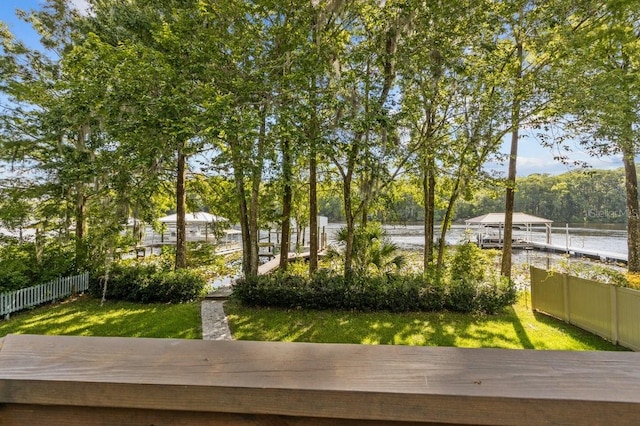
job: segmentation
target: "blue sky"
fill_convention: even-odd
[[[563,163],[554,159],[554,156],[561,154],[569,156],[572,161],[576,161],[585,162],[595,169],[615,169],[623,166],[620,156],[592,157],[581,148],[578,143],[568,145],[572,152],[564,153],[560,153],[553,149],[540,146],[539,141],[525,133],[520,139],[518,149],[517,171],[519,176],[526,176],[535,173],[541,173],[558,174],[570,171],[573,167]],[[491,169],[502,172],[506,177],[507,171],[507,165],[505,161],[505,164],[492,164],[488,165]],[[504,139],[501,151],[508,154],[510,150],[510,135]]]
[[[555,160],[553,150],[541,147],[536,139],[525,134],[520,141],[517,168],[519,176],[526,176],[533,173],[544,173],[557,174],[569,171],[571,167]],[[37,36],[29,26],[17,18],[14,12],[17,7],[24,10],[37,9],[43,4],[43,0],[0,0],[0,21],[4,22],[16,37],[30,44],[37,44]],[[578,145],[572,147],[570,155],[573,160],[584,161],[597,169],[609,169],[621,167],[622,163],[619,157],[610,157],[594,158],[583,152]],[[488,164],[487,167],[502,173],[506,176],[507,164]],[[506,137],[501,151],[508,154],[510,146],[510,137]],[[85,8],[87,3],[83,0],[70,0],[76,7]]]

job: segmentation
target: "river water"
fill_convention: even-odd
[[[609,225],[597,225],[593,227],[586,227],[582,225],[569,225],[568,232],[566,227],[552,227],[551,242],[558,245],[569,245],[569,248],[599,249],[617,253],[626,254],[627,250],[626,242],[627,234],[623,224]],[[595,262],[585,258],[567,258],[563,255],[531,250],[514,250],[513,255],[513,266],[521,266],[520,272],[521,280],[516,277],[516,281],[522,281],[521,285],[526,286],[528,273],[527,264],[547,269],[561,262],[574,262],[590,264]],[[424,229],[422,225],[415,225],[384,225],[388,237],[401,249],[420,251],[424,249]],[[475,240],[474,229],[463,225],[453,225],[446,235],[447,245],[455,245],[465,241],[469,238]],[[530,239],[539,242],[546,242],[545,227],[533,228],[529,234],[522,230],[514,230],[514,238]],[[335,223],[329,223],[324,229],[329,244],[335,243],[337,231],[345,224]],[[261,240],[277,242],[277,234],[274,230],[270,236],[268,232],[261,232]],[[212,283],[213,287],[229,284],[235,277],[224,277]],[[295,233],[292,237],[292,247],[295,247]],[[498,261],[495,269],[501,268]]]
[[[562,247],[601,250],[627,255],[627,233],[624,224],[595,224],[587,226],[580,224],[570,224],[564,227],[552,227],[551,238],[551,243]],[[384,228],[389,238],[402,249],[409,250],[422,250],[424,246],[424,230],[422,225],[385,225]],[[530,264],[541,267],[547,267],[560,261],[565,261],[565,256],[530,250],[514,250],[513,261],[517,264]],[[475,242],[475,228],[457,224],[452,226],[446,234],[446,242],[450,245],[456,245],[469,239]],[[513,237],[519,239],[527,239],[537,242],[546,242],[546,233],[544,227],[533,227],[530,233],[518,229],[514,229]],[[335,241],[335,233],[344,225],[331,223],[327,227],[328,242]],[[591,262],[580,258],[580,262]],[[435,238],[440,237],[439,230]]]

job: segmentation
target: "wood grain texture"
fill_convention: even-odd
[[[338,424],[347,424],[351,426],[387,425],[417,426],[424,423],[381,422],[358,420],[344,420],[282,416],[223,413],[149,410],[113,408],[79,407],[59,406],[41,406],[16,404],[0,409],[0,424],[17,425],[78,426],[84,425],[99,426],[111,426],[115,425],[124,426],[150,425],[157,426],[178,426],[182,425],[195,426],[249,426],[262,425],[295,426],[334,426]]]
[[[628,352],[579,352],[445,348],[229,341],[210,341],[9,335],[4,340],[0,353],[0,403],[50,406],[83,407],[223,413],[278,417],[474,424],[536,424],[547,423],[634,424],[640,416],[640,354]],[[5,412],[16,405],[6,405],[0,412]]]

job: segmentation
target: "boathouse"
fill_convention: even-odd
[[[466,226],[476,226],[476,237],[478,245],[483,248],[502,248],[503,244],[503,234],[505,223],[505,213],[489,213],[484,215],[465,220]],[[551,228],[552,220],[539,217],[519,212],[514,212],[512,224],[515,229],[517,227],[525,231],[525,238],[512,239],[512,248],[528,248],[532,240],[531,235],[533,226],[545,226],[546,236],[546,243],[550,245],[551,237]]]
[[[232,246],[237,247],[239,244],[239,232],[231,228],[228,219],[205,212],[197,212],[185,214],[186,230],[186,240],[189,242],[202,242],[225,246]],[[156,247],[164,245],[171,245],[176,244],[177,236],[177,215],[174,214],[157,219],[161,225],[161,230],[156,230],[150,225],[145,226],[144,241],[144,246],[149,247]]]

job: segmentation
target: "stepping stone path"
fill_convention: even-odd
[[[201,303],[202,336],[203,340],[232,340],[231,334],[223,307],[224,302],[227,300],[231,293],[231,287],[220,287],[208,295]]]

